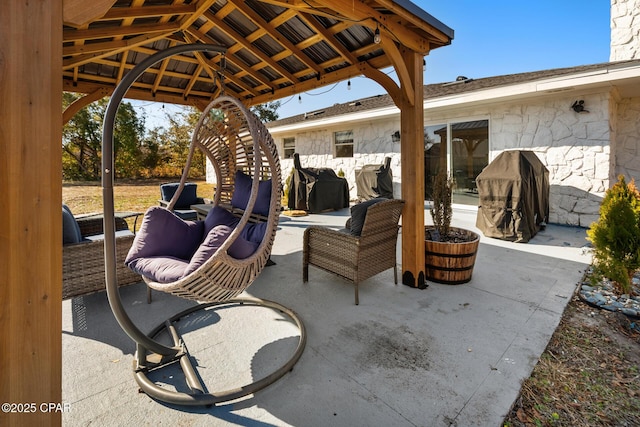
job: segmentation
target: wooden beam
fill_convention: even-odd
[[[79,111],[91,103],[111,94],[113,92],[113,88],[102,87],[92,92],[79,98],[68,106],[64,111],[62,117],[62,124],[63,126]]]
[[[281,75],[289,79],[292,83],[296,83],[296,78],[273,60],[273,59],[264,53],[256,50],[253,46],[231,27],[223,21],[219,19],[211,12],[208,11],[203,14],[208,20],[214,23],[218,30],[222,31],[237,42],[234,46],[243,47],[253,54],[257,58],[262,62],[256,65],[257,67],[262,68],[269,66]],[[228,50],[231,51],[233,46]]]
[[[391,97],[398,108],[402,108],[404,97],[401,88],[396,83],[396,82],[383,72],[377,69],[372,67],[368,64],[362,62],[360,69],[363,75],[380,84],[387,92]]]
[[[85,41],[91,39],[101,39],[113,37],[117,37],[135,35],[148,35],[151,33],[174,33],[181,29],[178,24],[171,22],[157,24],[143,24],[127,26],[116,26],[101,28],[78,30],[75,29],[65,30],[63,34],[64,42],[75,41]]]
[[[390,20],[388,15],[382,13],[377,11],[360,0],[354,0],[350,2],[346,2],[343,0],[318,0],[318,2],[339,14],[353,21],[359,21],[362,26],[368,27],[373,30],[378,26],[383,33],[383,37],[390,37],[397,41],[401,40],[403,45],[417,52],[426,53],[430,51],[430,44],[428,40],[414,32],[403,26],[401,22]]]
[[[401,112],[401,169],[402,197],[405,201],[402,222],[402,281],[404,285],[420,288],[426,287],[425,274],[424,235],[425,231],[424,212],[424,111],[423,105],[424,99],[423,90],[413,90],[414,97],[412,100],[404,99],[400,108]],[[423,88],[423,55],[405,48],[401,50],[407,70],[415,88]]]
[[[264,77],[252,71],[252,69],[242,62],[229,56],[229,51],[226,52],[226,61],[234,65],[247,74],[252,76],[256,81],[271,89],[275,86]],[[215,44],[221,44],[208,35],[193,27],[187,32],[197,39],[204,43]],[[225,79],[229,80],[246,91],[254,95],[257,93],[255,89],[251,88],[239,78],[229,73],[225,75]]]
[[[286,49],[283,53],[286,52],[287,56],[293,54],[312,71],[316,72],[319,74],[324,71],[310,58],[301,50],[299,49],[285,37],[280,34],[275,26],[265,20],[243,2],[239,2],[236,7],[250,19],[267,34],[278,42]]]
[[[89,22],[101,17],[115,4],[116,0],[94,0],[90,1],[82,0],[63,0],[63,19],[64,23],[75,26],[81,26]]]
[[[0,412],[0,426],[61,426],[61,412],[41,411],[41,403],[62,404],[61,386],[62,346],[62,238],[61,197],[62,81],[61,76],[63,7],[61,1],[39,1],[16,0],[4,2],[0,20],[0,100],[0,187],[4,190],[0,202],[0,350],[0,395],[2,403],[35,404],[33,414]]]
[[[378,3],[388,8],[392,12],[413,25],[418,28],[427,28],[430,37],[439,42],[440,45],[448,45],[451,40],[448,36],[429,24],[426,24],[415,15],[409,12],[392,0],[377,0]]]
[[[116,20],[134,18],[132,19],[139,18],[161,16],[172,16],[189,14],[193,14],[196,10],[195,5],[177,4],[178,5],[158,6],[130,7],[120,7],[111,9],[100,18],[100,21],[109,20]]]
[[[381,44],[386,54],[390,59],[397,73],[401,89],[404,93],[405,100],[411,104],[414,99],[414,88],[415,88],[413,79],[409,72],[402,56],[395,42],[390,39],[386,38],[381,41]]]
[[[109,42],[104,44],[116,43],[121,47],[113,48],[106,48],[106,50],[102,49],[98,52],[94,53],[89,53],[85,55],[75,56],[68,58],[63,61],[63,69],[67,69],[77,67],[101,58],[112,56],[124,51],[131,50],[135,47],[147,44],[159,39],[167,38],[170,35],[166,33],[160,33],[156,34],[143,34],[137,37],[123,41]],[[87,46],[89,52],[93,51],[90,46]],[[73,46],[77,48],[81,46]]]

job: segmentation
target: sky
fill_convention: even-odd
[[[412,0],[415,4],[455,31],[451,45],[433,50],[425,59],[424,84],[453,81],[459,76],[476,78],[608,62],[610,50],[610,0],[536,0],[532,1],[516,0]],[[279,117],[283,118],[328,107],[336,103],[341,103],[385,93],[384,89],[376,83],[364,77],[351,78],[351,90],[347,90],[346,81],[302,93],[300,103],[297,95],[280,99]],[[165,112],[177,111],[181,108],[151,103],[141,103],[147,116],[147,128],[164,125]],[[390,68],[385,70],[395,80],[395,72]]]

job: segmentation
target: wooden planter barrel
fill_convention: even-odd
[[[480,238],[478,234],[471,231],[453,227],[451,229],[464,233],[471,237],[472,241],[459,243],[439,242],[425,239],[425,271],[426,279],[439,283],[453,285],[466,283],[471,280]],[[434,227],[425,227],[426,232]]]

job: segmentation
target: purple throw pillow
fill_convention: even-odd
[[[267,227],[267,222],[261,222],[259,223],[247,223],[241,233],[241,236],[248,241],[260,244],[264,237]]]
[[[204,226],[203,222],[184,221],[166,209],[156,206],[148,209],[144,216],[140,229],[137,234],[125,260],[126,265],[137,258],[148,258],[156,256],[178,258],[186,261],[190,260],[202,240]]]
[[[247,206],[251,194],[252,178],[243,172],[237,170],[234,181],[234,191],[231,202],[232,206],[245,210]],[[272,182],[270,178],[269,180],[259,181],[258,194],[252,212],[261,215],[268,216],[271,198],[271,190]]]
[[[214,206],[208,213],[204,221],[204,235],[208,234],[215,226],[221,225],[225,225],[233,229],[236,227],[240,220],[240,219],[224,208],[219,206]]]
[[[192,257],[184,273],[185,276],[193,272],[205,263],[212,256],[213,256],[226,240],[233,230],[229,227],[225,225],[217,225],[211,229]]]
[[[233,231],[232,228],[226,225],[217,225],[211,229],[200,246],[191,259],[184,272],[184,277],[198,269],[218,251]],[[230,246],[228,250],[228,254],[235,259],[244,259],[252,255],[258,247],[258,244],[245,240],[240,234]]]

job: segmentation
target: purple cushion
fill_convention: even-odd
[[[217,225],[211,229],[200,246],[191,259],[184,272],[185,276],[193,272],[203,265],[206,261],[214,255],[227,239],[234,229],[226,225]],[[258,247],[258,244],[245,240],[242,236],[238,236],[228,249],[228,254],[235,259],[244,259],[252,255]]]
[[[215,254],[232,232],[232,228],[225,225],[213,226],[192,257],[184,273],[184,276],[190,274],[206,262],[209,258]]]
[[[264,237],[267,226],[267,223],[262,222],[260,223],[247,223],[241,233],[241,236],[248,241],[253,242],[259,244],[261,243]]]
[[[135,272],[159,283],[169,283],[182,278],[195,271],[216,253],[232,232],[239,220],[224,208],[214,207],[204,221],[195,222],[182,220],[166,209],[159,207],[152,207],[146,212],[140,229],[125,260],[125,264]],[[252,255],[258,247],[258,243],[250,241],[239,235],[228,250],[228,254],[235,259],[244,259]],[[200,239],[207,226],[211,227],[201,243]],[[260,230],[254,230],[251,234],[255,239]],[[219,220],[223,224],[214,224]]]
[[[252,178],[243,172],[241,171],[237,171],[235,176],[234,185],[234,191],[231,202],[232,206],[245,210],[247,206],[251,193]],[[254,207],[252,212],[261,215],[268,216],[271,196],[271,188],[272,184],[271,179],[259,182],[258,193]]]
[[[163,283],[169,283],[177,280],[183,277],[186,269],[189,263],[183,260],[171,257],[159,256],[154,257],[138,258],[130,261],[127,265],[135,272],[156,282]]]
[[[240,220],[240,219],[224,208],[218,206],[214,206],[208,213],[204,221],[204,233],[207,234],[216,226],[221,225],[225,225],[233,229],[236,227]]]
[[[140,229],[137,234],[125,260],[125,264],[129,265],[131,261],[140,258],[146,258],[158,256],[175,258],[183,260],[190,260],[202,240],[204,226],[203,222],[184,221],[166,209],[156,206],[148,209],[144,216]]]
[[[243,259],[247,258],[253,254],[256,250],[258,248],[259,244],[244,239],[240,234],[229,248],[228,253],[232,258],[238,259]]]

